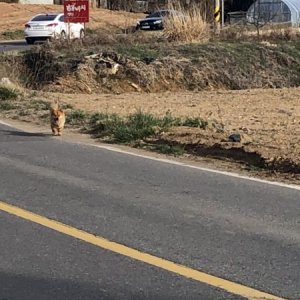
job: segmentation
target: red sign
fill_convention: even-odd
[[[76,23],[85,23],[89,22],[89,1],[87,0],[64,0],[64,20],[65,22]]]

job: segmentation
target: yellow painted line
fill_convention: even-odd
[[[142,262],[194,280],[222,289],[230,293],[234,294],[253,300],[285,300],[285,299],[236,283],[220,278],[216,277],[194,269],[148,254],[126,246],[108,240],[99,236],[94,235],[59,222],[49,219],[45,217],[25,210],[1,201],[0,202],[0,210],[10,214],[38,224],[64,234],[78,239],[102,248]]]

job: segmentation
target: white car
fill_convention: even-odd
[[[65,39],[69,37],[72,39],[77,38],[84,38],[84,27],[82,23],[64,23],[64,14],[50,13],[47,14],[40,14],[35,16],[28,22],[25,25],[24,33],[26,42],[29,44],[34,44],[34,42],[40,40],[44,40],[52,38],[60,38]]]

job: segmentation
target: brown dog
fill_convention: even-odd
[[[64,128],[65,120],[65,113],[59,107],[57,99],[51,106],[50,109],[50,119],[52,132],[54,136],[58,136],[57,135],[61,136]]]

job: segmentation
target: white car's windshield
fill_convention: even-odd
[[[31,20],[34,21],[52,21],[58,16],[56,15],[40,15],[35,17]]]

